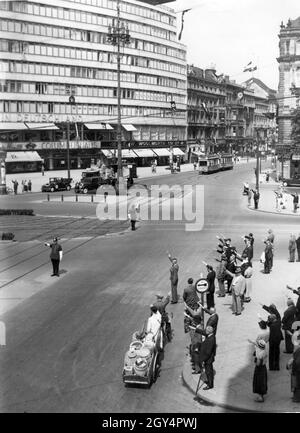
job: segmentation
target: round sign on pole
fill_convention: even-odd
[[[206,279],[204,278],[200,278],[200,279],[196,281],[195,286],[197,293],[202,294],[206,292],[208,288],[208,283]]]

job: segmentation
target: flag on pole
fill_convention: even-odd
[[[178,39],[180,42],[182,34],[184,25],[184,14],[192,9],[190,8],[191,9],[187,9],[183,11],[182,10],[181,23],[181,29],[179,34]]]
[[[257,66],[252,66],[252,61],[251,61],[244,67],[243,72],[252,72],[256,70],[257,70]]]

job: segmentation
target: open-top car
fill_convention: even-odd
[[[52,192],[65,190],[70,191],[71,187],[72,178],[64,178],[52,177],[54,178],[49,178],[49,182],[43,185],[42,186],[41,190],[43,191],[41,192]]]

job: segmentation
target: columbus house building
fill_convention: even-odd
[[[0,150],[7,163],[8,172],[35,170],[43,162],[45,169],[66,169],[66,136],[67,124],[70,129],[70,168],[84,168],[102,159],[111,161],[116,157],[117,141],[117,74],[116,47],[108,42],[109,27],[115,25],[117,0],[30,0],[26,1],[0,1]],[[120,0],[120,16],[122,25],[130,36],[129,44],[121,48],[121,95],[122,159],[136,161],[138,165],[148,165],[153,157],[160,163],[166,163],[171,155],[183,155],[186,147],[187,122],[186,115],[186,90],[187,86],[186,61],[186,47],[177,40],[176,13],[166,6],[153,6],[132,0]],[[175,102],[176,110],[170,108]],[[75,99],[70,103],[71,95]]]

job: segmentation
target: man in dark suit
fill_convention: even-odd
[[[234,274],[237,266],[236,265],[236,257],[233,253],[230,257],[230,259],[227,263],[226,269],[232,273],[233,274]],[[231,285],[233,278],[231,275],[227,274],[226,277],[227,285],[227,289],[229,295],[231,292]]]
[[[298,295],[298,298],[296,304],[296,315],[295,320],[300,321],[300,287],[299,287],[295,290],[291,287],[287,285],[287,289],[291,290],[294,294]]]
[[[285,338],[285,353],[293,353],[293,344],[291,339],[292,327],[293,322],[294,324],[296,313],[297,311],[294,303],[292,299],[289,298],[287,301],[287,307],[288,307],[285,311],[282,320],[282,329],[284,330]]]
[[[269,314],[267,323],[270,330],[269,345],[269,371],[276,370],[276,371],[280,370],[280,344],[283,339],[281,328],[281,321],[277,319],[276,314]]]
[[[207,378],[207,386],[204,387],[203,390],[208,390],[213,388],[214,384],[214,380],[213,363],[215,358],[216,352],[216,341],[212,326],[206,326],[206,338],[201,345],[200,354],[200,363],[204,365],[205,371]]]
[[[208,273],[206,278],[208,283],[207,296],[207,307],[208,309],[213,308],[215,304],[214,299],[215,287],[215,283],[216,273],[211,265],[208,265],[206,266]]]
[[[205,308],[199,303],[200,306],[203,310],[206,313],[210,315],[206,323],[206,327],[209,326],[213,328],[214,335],[216,336],[218,323],[219,317],[217,313],[215,308],[211,308],[209,309]],[[201,327],[197,327],[196,330],[196,332],[200,333],[203,335],[205,335],[206,330],[202,330]]]

